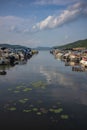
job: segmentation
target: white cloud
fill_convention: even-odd
[[[2,28],[2,27],[6,30],[10,32],[22,33],[26,33],[30,32],[30,29],[35,19],[36,18],[25,19],[20,17],[12,16],[0,16],[0,28]]]
[[[33,30],[38,30],[51,29],[62,26],[63,25],[73,21],[74,20],[78,19],[80,17],[87,16],[87,3],[82,2],[78,2],[80,3],[77,3],[69,7],[67,7],[69,8],[65,10],[58,16],[48,16],[47,18],[33,26]]]
[[[71,3],[79,1],[79,0],[67,0],[65,1],[65,0],[35,0],[33,3],[37,5],[65,5],[65,4],[70,4]],[[81,1],[81,0],[80,1]]]
[[[23,19],[15,16],[2,16],[4,17],[0,16],[0,25],[16,25],[24,21]]]

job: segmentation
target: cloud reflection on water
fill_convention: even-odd
[[[87,105],[87,90],[86,92],[87,88],[87,82],[83,82],[81,81],[80,83],[80,80],[77,76],[77,78],[73,76],[73,73],[72,75],[59,72],[58,73],[58,69],[57,71],[52,71],[52,69],[50,70],[42,66],[40,68],[40,73],[44,75],[46,78],[48,84],[51,85],[57,86],[55,89],[55,86],[52,90],[51,88],[51,93],[53,96],[53,97],[62,99],[63,101],[68,102],[73,102],[81,104]]]

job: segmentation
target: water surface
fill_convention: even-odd
[[[13,67],[5,67],[7,68],[1,66],[0,69],[2,69],[6,70],[7,74],[5,75],[0,75],[0,126],[10,128],[28,128],[45,129],[50,130],[48,129],[58,130],[56,129],[65,130],[73,130],[77,129],[82,130],[87,130],[87,72],[73,72],[71,66],[65,66],[63,61],[57,60],[51,55],[49,51],[40,51],[38,55],[35,55],[30,59],[26,62],[21,62],[20,65],[16,65]]]

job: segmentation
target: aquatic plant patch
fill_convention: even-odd
[[[25,98],[26,99],[20,99],[19,102],[23,104],[27,102],[29,99]]]
[[[61,119],[68,119],[69,117],[69,115],[63,114],[61,115]]]
[[[40,88],[45,89],[47,85],[47,84],[42,81],[36,81],[38,82],[34,82],[30,84],[35,88]]]
[[[25,88],[21,91],[26,92],[31,91],[33,89],[31,88]]]
[[[9,107],[8,110],[13,111],[17,110],[16,109],[16,107]]]
[[[33,110],[27,109],[25,109],[22,111],[28,113],[32,111]]]

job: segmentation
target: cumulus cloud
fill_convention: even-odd
[[[33,30],[37,30],[52,29],[58,27],[63,26],[63,25],[73,21],[79,18],[80,17],[87,16],[87,3],[85,2],[79,2],[69,7],[65,10],[58,16],[48,16],[47,18],[33,26],[32,30],[33,28]]]

